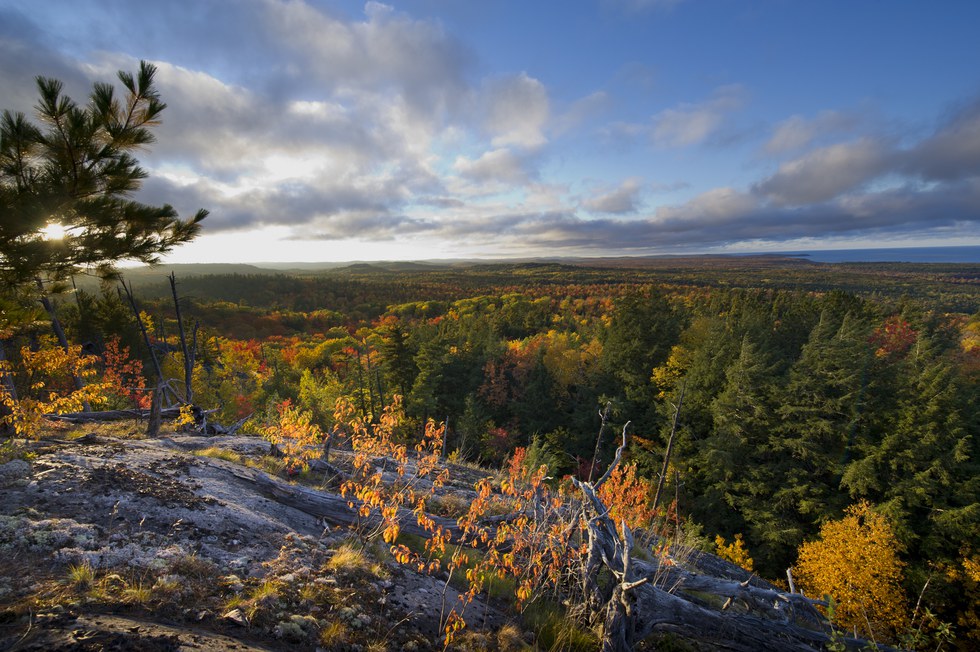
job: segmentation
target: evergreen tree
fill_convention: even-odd
[[[394,391],[402,396],[407,397],[411,389],[418,371],[414,359],[415,354],[410,344],[410,334],[408,330],[397,318],[392,317],[385,320],[380,330],[380,340],[378,348],[382,358],[382,367],[387,383]]]
[[[866,408],[867,397],[874,392],[869,386],[870,347],[868,341],[870,330],[866,321],[847,312],[839,321],[833,309],[826,309],[791,371],[777,413],[783,421],[770,437],[772,493],[769,510],[772,520],[766,527],[765,537],[775,548],[775,558],[788,563],[793,550],[821,519],[843,509],[847,495],[839,490],[843,471],[853,453],[854,443],[867,435],[863,431],[869,427],[869,412]]]
[[[131,152],[154,142],[152,131],[165,107],[154,86],[155,67],[143,61],[136,75],[122,71],[117,75],[125,90],[121,98],[111,84],[96,83],[87,106],[80,106],[63,94],[61,81],[38,76],[39,101],[36,108],[41,127],[35,126],[23,114],[4,111],[0,123],[0,277],[7,284],[22,284],[40,276],[61,280],[83,267],[94,267],[104,274],[111,271],[116,261],[128,258],[150,263],[177,245],[194,238],[207,211],[200,211],[189,221],[181,221],[172,206],[149,206],[130,198],[147,175]],[[63,232],[63,238],[46,237],[56,230]]]
[[[659,421],[654,410],[654,392],[650,378],[654,368],[664,363],[681,330],[681,318],[673,308],[665,295],[653,289],[648,295],[637,293],[627,295],[617,300],[603,346],[603,367],[613,382],[610,393],[625,395],[624,411],[628,413],[639,431],[654,431],[653,425]]]
[[[770,478],[767,469],[772,460],[769,450],[769,439],[777,420],[772,402],[775,379],[773,371],[776,364],[765,350],[755,345],[747,333],[743,338],[738,357],[726,370],[723,389],[712,402],[710,408],[713,419],[713,430],[703,444],[699,465],[705,488],[704,498],[694,503],[699,507],[696,518],[710,529],[731,536],[766,519],[771,491]]]
[[[913,355],[901,366],[893,365],[899,384],[899,397],[894,420],[878,441],[866,447],[861,458],[849,464],[841,483],[852,495],[880,503],[895,525],[897,534],[914,557],[928,559],[955,558],[961,548],[980,540],[980,462],[977,457],[977,409],[971,400],[971,388],[957,372],[949,356],[941,355],[925,336],[920,336]]]

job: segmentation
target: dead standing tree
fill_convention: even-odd
[[[193,405],[193,394],[192,383],[197,347],[197,337],[199,322],[195,321],[192,331],[192,340],[189,346],[185,331],[182,313],[176,285],[177,285],[175,273],[171,272],[168,278],[170,285],[174,304],[183,359],[184,375],[184,403]]]
[[[623,426],[622,443],[617,449],[613,460],[603,475],[594,483],[571,479],[583,496],[583,507],[588,539],[585,562],[582,568],[582,584],[586,605],[593,623],[603,617],[603,652],[626,652],[632,649],[634,635],[632,606],[630,592],[647,582],[650,578],[631,579],[631,553],[634,541],[629,528],[624,521],[621,525],[621,538],[598,492],[620,462],[628,440],[629,421]],[[610,593],[608,589],[604,591],[599,582],[600,572],[603,565],[611,571],[616,580]],[[606,425],[606,414],[603,414],[603,429]]]

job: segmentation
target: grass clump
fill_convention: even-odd
[[[199,456],[204,456],[222,460],[238,464],[243,464],[243,459],[241,455],[231,450],[213,446],[207,448],[194,450],[192,454]]]
[[[325,569],[338,574],[354,575],[359,573],[363,573],[375,576],[381,576],[385,574],[383,566],[372,559],[366,550],[355,542],[349,542],[340,545],[325,564]]]
[[[547,600],[541,600],[530,604],[524,613],[524,621],[535,634],[537,648],[551,652],[591,652],[599,648],[601,643],[595,632],[584,628],[576,621],[568,616],[564,609],[555,603]]]
[[[123,603],[136,606],[144,606],[150,603],[154,597],[154,589],[148,584],[141,581],[135,581],[131,582],[127,582],[121,592],[120,599]]]
[[[276,476],[282,475],[286,472],[287,464],[283,458],[279,458],[269,455],[264,455],[256,460],[250,460],[246,462],[246,465],[263,471],[271,475]]]
[[[72,588],[82,592],[86,591],[94,585],[95,581],[95,571],[87,561],[82,563],[69,565],[67,579],[68,585]]]
[[[319,641],[320,645],[329,650],[335,650],[343,649],[346,645],[348,641],[348,633],[347,626],[342,622],[334,619],[321,628],[319,635]]]

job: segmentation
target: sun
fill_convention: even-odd
[[[42,230],[42,235],[45,240],[60,240],[64,238],[66,234],[66,229],[61,223],[49,223]]]

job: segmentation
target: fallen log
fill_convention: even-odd
[[[228,467],[236,477],[254,484],[264,495],[281,504],[298,510],[336,525],[361,527],[372,530],[380,526],[382,521],[374,509],[369,517],[362,517],[359,512],[361,502],[354,498],[349,499],[339,495],[290,484],[274,478],[258,469],[247,468],[229,463]],[[418,525],[416,516],[412,510],[401,508],[397,512],[398,523],[402,532],[421,537],[428,538],[433,533]],[[458,540],[461,531],[455,520],[436,516],[428,515],[435,524],[450,532],[454,540]]]
[[[304,461],[310,470],[328,475],[343,480],[347,480],[351,477],[349,473],[332,464],[322,458],[306,459]],[[276,458],[282,458],[286,457],[285,453],[274,443],[270,444],[269,455]]]
[[[111,410],[95,412],[82,412],[44,415],[45,419],[77,423],[106,422],[124,420],[147,420],[151,414],[149,409],[128,409],[126,410]],[[176,419],[180,413],[180,407],[172,407],[159,410],[162,419]]]
[[[724,611],[733,601],[740,601],[749,609],[786,622],[807,621],[822,629],[826,624],[826,618],[815,609],[815,605],[826,606],[826,602],[805,597],[801,594],[790,594],[774,589],[759,588],[747,582],[740,582],[693,572],[685,569],[676,564],[655,564],[637,560],[633,560],[634,567],[640,575],[651,579],[658,587],[663,588],[674,594],[706,593],[726,600]]]
[[[77,424],[107,422],[126,420],[149,420],[152,414],[152,409],[126,409],[124,410],[112,410],[93,412],[81,412],[44,415],[46,419],[61,421]],[[251,416],[246,417],[227,427],[214,423],[208,422],[206,417],[219,411],[218,409],[204,410],[196,406],[192,406],[192,411],[195,421],[195,426],[202,434],[217,435],[234,435]],[[159,413],[161,420],[172,420],[177,418],[181,415],[182,405],[160,409]]]
[[[834,640],[828,631],[821,629],[811,629],[783,620],[774,620],[753,614],[730,614],[703,607],[647,583],[634,590],[634,623],[636,640],[641,640],[655,633],[669,633],[710,646],[714,649],[742,652],[781,652],[785,651],[814,652],[825,649]],[[848,649],[868,649],[889,650],[893,649],[864,640],[847,637],[840,637],[836,640]]]

